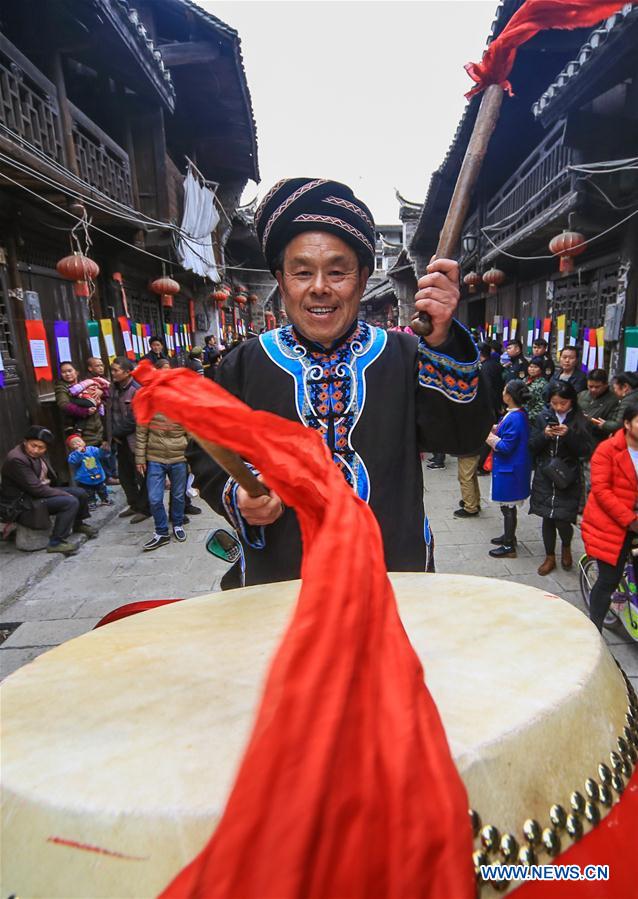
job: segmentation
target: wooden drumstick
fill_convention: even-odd
[[[269,490],[249,469],[238,454],[220,445],[194,435],[194,438],[207,453],[247,492],[250,497],[269,496]]]
[[[484,93],[473,130],[457,180],[449,208],[440,235],[434,258],[450,258],[455,251],[461,234],[462,227],[468,212],[473,190],[479,175],[487,150],[490,139],[496,127],[503,98],[503,88],[495,83],[487,87]],[[410,322],[412,329],[421,336],[426,337],[432,332],[431,317],[425,313],[421,313]]]

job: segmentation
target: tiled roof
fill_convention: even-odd
[[[241,40],[237,31],[212,14],[208,12],[192,0],[178,0],[182,5],[187,8],[205,24],[214,28],[229,38],[233,44],[241,91],[243,98],[252,133],[254,168],[254,180],[258,183],[260,179],[258,163],[257,130],[241,49]]]
[[[143,23],[136,9],[126,0],[115,0],[120,8],[124,19],[128,22],[129,29],[134,36],[141,51],[158,71],[168,93],[174,102],[175,98],[175,91],[170,72],[163,60],[160,51],[155,45]]]
[[[571,86],[581,73],[591,71],[604,45],[616,39],[630,23],[638,22],[638,6],[628,2],[619,11],[611,16],[592,31],[574,59],[567,63],[555,80],[532,106],[532,113],[538,120],[545,112],[567,88]]]

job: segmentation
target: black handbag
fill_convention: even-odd
[[[30,507],[25,501],[25,495],[21,494],[16,497],[10,499],[0,496],[0,521],[7,523],[14,523],[20,515]]]
[[[547,464],[544,469],[545,474],[560,491],[566,489],[576,481],[578,474],[577,466],[569,463],[564,459],[554,456]]]

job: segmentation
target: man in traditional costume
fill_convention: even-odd
[[[387,332],[358,319],[360,300],[374,265],[375,228],[371,212],[344,184],[322,179],[297,178],[280,181],[268,192],[254,219],[266,260],[278,283],[290,324],[242,344],[223,361],[216,380],[254,409],[268,411],[318,430],[348,483],[362,500],[370,504],[382,531],[388,571],[421,571],[432,567],[432,538],[424,506],[420,452],[445,452],[461,455],[471,452],[484,440],[492,422],[489,399],[479,387],[478,353],[470,334],[452,318],[458,302],[458,266],[453,260],[437,259],[419,281],[414,307],[432,318],[433,330],[426,339],[399,332]],[[236,528],[246,552],[246,585],[298,578],[300,573],[301,543],[296,515],[275,496],[251,498],[196,445],[190,446],[189,459],[201,496]],[[343,539],[356,542],[357,534],[343,534]]]

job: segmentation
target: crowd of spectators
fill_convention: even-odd
[[[181,427],[158,415],[146,427],[136,424],[132,401],[139,386],[132,375],[137,363],[124,356],[114,357],[107,372],[101,357],[88,358],[84,376],[73,362],[62,362],[54,391],[61,424],[56,432],[36,424],[28,428],[22,441],[9,452],[1,467],[0,498],[0,525],[4,539],[11,539],[19,526],[49,533],[46,552],[70,555],[78,551],[78,544],[72,540],[72,533],[83,533],[90,539],[98,537],[98,530],[86,522],[93,510],[114,504],[111,491],[121,486],[128,504],[118,515],[136,525],[152,518],[154,530],[142,550],[151,551],[168,543],[172,538],[184,543],[189,516],[202,512],[193,504],[191,482],[185,453],[188,436]],[[184,359],[170,358],[162,339],[153,335],[145,358],[158,368],[183,364],[201,375],[214,378],[214,370],[231,346],[218,346],[215,336],[206,337],[204,347],[193,347]],[[48,454],[55,443],[64,447],[68,465],[66,476],[57,473]],[[171,487],[168,513],[164,504],[164,487]]]

